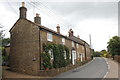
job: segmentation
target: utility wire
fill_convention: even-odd
[[[32,1],[31,4],[29,1],[28,3],[35,7],[39,10],[46,14],[47,16],[51,17],[51,18],[59,23],[60,23],[64,26],[66,27],[67,25],[63,23],[60,22],[60,19],[59,21],[60,17],[59,19],[55,17],[55,15],[51,15],[50,11],[49,13],[47,9],[46,11],[42,6],[41,8],[38,4],[34,5],[33,5]]]
[[[13,8],[9,1],[7,0],[7,2],[9,6],[16,15],[18,15],[17,11]]]
[[[69,25],[64,24],[66,23],[61,23],[63,21],[65,22],[66,21],[60,18],[61,17],[56,17],[55,12],[54,14],[52,10],[51,10],[45,5],[41,2],[40,2],[37,0],[37,2],[34,2],[30,0],[26,3],[28,3],[34,7],[35,8],[41,11],[51,18],[59,23],[60,23],[62,24],[61,25],[65,26],[66,29],[68,26],[68,30],[72,25],[73,28],[73,25],[69,23],[68,22]],[[89,36],[90,35],[82,31],[79,31],[85,35]],[[36,3],[36,4],[35,5],[35,3]],[[47,9],[47,10],[46,11],[46,9]]]
[[[65,23],[63,24],[65,24],[68,29],[68,31],[71,27],[75,27],[73,25],[67,22],[62,18],[64,17],[56,17],[57,19],[63,22],[64,20]],[[44,4],[41,2],[37,0],[37,2],[42,3],[39,5],[41,5],[45,6],[45,10],[47,7],[48,10],[46,11],[51,12],[49,13],[54,15],[52,16],[56,16],[54,12]],[[87,36],[90,35],[82,31],[79,31],[85,34],[87,34]],[[69,24],[70,25],[68,25],[68,24]],[[67,25],[66,25],[66,24],[67,24]]]

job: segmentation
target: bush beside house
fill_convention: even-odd
[[[65,46],[60,44],[48,43],[47,44],[43,44],[43,48],[44,52],[42,54],[44,55],[42,56],[43,62],[43,67],[47,67],[51,69],[52,68],[61,68],[67,66],[69,63],[70,65],[69,53],[69,49]],[[49,52],[50,50],[51,52],[52,53]],[[53,60],[52,58],[53,56]]]

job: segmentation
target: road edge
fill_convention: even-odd
[[[110,70],[110,65],[108,63],[107,58],[104,58],[104,59],[106,62],[108,70],[106,73],[103,78],[105,79],[108,74]]]

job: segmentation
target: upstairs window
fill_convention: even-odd
[[[74,42],[72,40],[72,47],[74,47]]]
[[[65,38],[62,38],[62,44],[65,45]]]
[[[76,44],[77,49],[78,48],[78,44]]]
[[[51,33],[47,33],[47,40],[49,41],[53,41],[52,34]]]

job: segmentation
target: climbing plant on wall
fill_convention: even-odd
[[[69,54],[69,50],[65,45],[50,43],[45,43],[47,44],[43,44],[43,49],[45,53],[49,53],[49,50],[52,50],[53,52],[53,60],[52,67],[55,68],[59,68],[67,66],[69,64],[70,64]],[[65,60],[64,51],[66,52],[66,58]]]
[[[51,69],[52,67],[51,63],[50,62],[50,55],[48,53],[44,52],[40,55],[42,55],[42,58],[43,62],[42,64],[45,70],[47,68]]]

